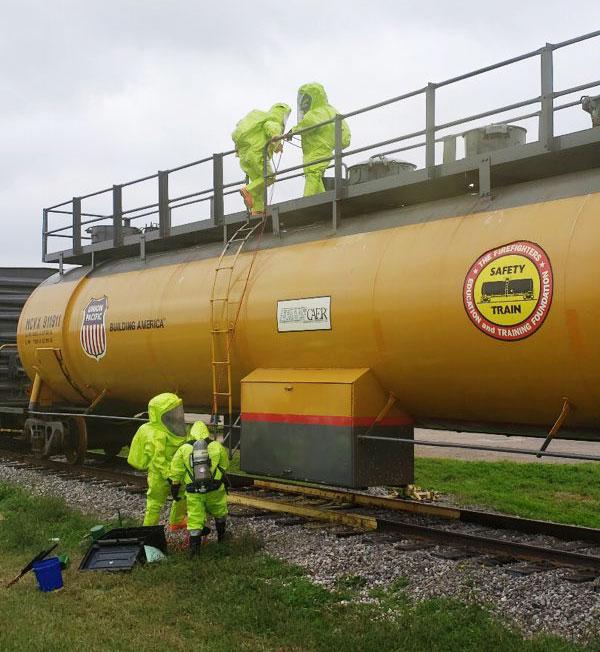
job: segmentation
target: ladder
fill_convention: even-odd
[[[258,248],[254,249],[252,258],[245,270],[239,277],[233,280],[234,270],[240,254],[247,243],[257,233],[262,236],[266,219],[264,215],[253,224],[248,220],[227,240],[216,265],[213,280],[210,302],[211,334],[211,360],[213,396],[212,401],[212,415],[216,422],[220,414],[229,416],[224,425],[231,427],[231,419],[233,408],[231,361],[231,350],[235,329]],[[228,435],[231,443],[231,431]]]

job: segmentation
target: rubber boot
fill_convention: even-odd
[[[226,530],[226,518],[220,518],[215,520],[215,524],[217,533],[217,537],[218,543],[223,543],[225,538]]]
[[[200,547],[202,542],[202,534],[196,535],[190,535],[189,540],[189,559],[192,559],[197,556]]]
[[[211,530],[208,526],[204,526],[200,534],[202,542],[202,545],[207,545],[208,543],[208,535],[210,534]]]

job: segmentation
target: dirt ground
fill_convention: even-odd
[[[437,430],[415,429],[415,439],[419,440],[489,446],[516,449],[539,450],[544,440],[543,438],[495,435],[472,433],[462,433]],[[525,454],[502,453],[428,446],[415,446],[415,455],[419,457],[440,457],[467,460],[479,460],[490,461],[505,460],[522,462],[553,463],[575,463],[583,461],[565,458],[544,457],[540,459],[534,456]],[[554,453],[564,452],[588,455],[600,456],[600,443],[555,439],[550,444],[547,450]]]

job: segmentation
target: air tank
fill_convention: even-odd
[[[432,220],[425,206],[417,223],[403,223],[399,208],[388,212],[388,226],[330,234],[326,229],[305,237],[268,243],[258,251],[241,254],[233,278],[244,279],[252,262],[247,289],[242,301],[232,351],[234,400],[238,406],[240,380],[257,368],[368,368],[418,424],[539,435],[554,423],[566,398],[572,406],[568,434],[595,439],[600,425],[599,267],[600,233],[600,194],[587,194],[505,208],[480,210]],[[210,406],[212,396],[210,298],[219,246],[156,255],[148,260],[107,261],[96,269],[80,268],[53,277],[36,290],[25,305],[19,324],[18,343],[22,364],[32,379],[39,373],[47,390],[47,402],[86,406],[103,397],[103,402],[141,411],[152,395],[167,390],[179,391],[188,407]]]

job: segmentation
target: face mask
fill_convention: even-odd
[[[301,121],[304,117],[306,113],[310,110],[312,102],[311,96],[305,93],[299,93],[298,96],[298,106],[297,104],[298,121]]]
[[[177,436],[182,437],[186,436],[186,431],[183,406],[180,405],[165,413],[162,417],[162,423],[169,431]]]

